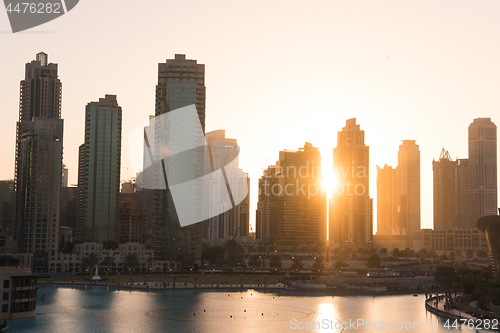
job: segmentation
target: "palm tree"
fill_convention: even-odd
[[[88,269],[91,275],[92,273],[92,268],[99,263],[98,262],[98,258],[96,254],[94,253],[90,253],[89,256],[86,257],[82,257],[81,262],[81,270],[83,271]]]
[[[479,250],[478,252],[477,250],[477,256],[483,260],[487,257],[487,252],[483,250]]]
[[[278,269],[282,267],[281,257],[278,255],[273,255],[270,260],[269,266],[272,268]]]
[[[292,264],[291,268],[294,270],[301,270],[303,267],[302,260],[298,257],[294,257],[292,260]]]
[[[474,254],[474,251],[470,249],[469,249],[467,250],[466,251],[466,259],[469,260],[472,258],[473,258]]]
[[[154,263],[154,260],[152,256],[151,255],[146,259],[146,263],[149,267],[150,268],[149,271],[151,271],[151,269]]]
[[[101,261],[101,266],[106,266],[108,269],[109,271],[110,265],[112,269],[114,266],[114,258],[110,256],[106,256],[102,262]]]
[[[453,267],[449,266],[438,266],[434,274],[434,278],[436,282],[442,285],[446,292],[448,299],[449,304],[451,304],[451,292],[452,286],[457,284],[459,281],[459,276]]]
[[[139,265],[139,261],[136,253],[134,253],[126,256],[124,260],[124,266],[130,270],[131,271]]]
[[[260,267],[261,263],[260,260],[259,255],[253,254],[255,255],[251,255],[248,264],[251,267]]]

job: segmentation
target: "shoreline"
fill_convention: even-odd
[[[244,290],[248,289],[265,290],[282,290],[294,292],[308,292],[325,294],[329,296],[373,296],[396,295],[425,295],[426,293],[422,291],[417,292],[413,291],[369,292],[359,292],[343,291],[328,289],[314,289],[296,288],[282,283],[270,284],[266,285],[262,284],[196,284],[198,285],[179,283],[175,283],[175,287],[170,283],[144,282],[122,283],[114,283],[85,281],[80,281],[76,282],[72,281],[38,281],[37,285],[63,285],[67,286],[78,285],[85,285],[121,288],[125,289],[146,291],[151,290],[155,291],[164,290],[229,290]],[[434,294],[442,291],[433,291]]]

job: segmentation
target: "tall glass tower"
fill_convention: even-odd
[[[79,204],[80,215],[79,227],[81,240],[90,242],[117,241],[116,230],[118,225],[119,209],[120,172],[121,154],[122,116],[122,110],[118,103],[115,95],[105,95],[105,98],[100,98],[98,102],[87,103],[85,117],[85,142],[79,149],[79,189],[80,193]]]
[[[195,60],[186,59],[185,54],[176,54],[174,58],[158,65],[158,83],[156,87],[156,104],[155,117],[161,116],[168,112],[188,106],[195,105],[200,123],[190,127],[184,123],[176,128],[193,128],[200,126],[205,134],[205,65],[199,63]],[[201,262],[202,240],[202,222],[181,228],[178,215],[175,208],[169,185],[165,183],[166,189],[156,189],[153,193],[153,244],[155,252],[155,258],[160,258],[165,260],[182,261],[187,265],[194,265]],[[155,133],[155,148],[168,146],[170,142],[160,142],[164,140],[183,140],[192,144],[196,141],[199,145],[204,146],[204,139],[194,132],[184,131],[179,134],[174,126],[171,133]],[[193,163],[189,165],[182,171],[186,179],[195,179],[203,175],[204,161],[204,152],[201,148],[193,157]],[[164,181],[163,170],[155,170],[155,177],[157,181]],[[194,122],[189,116],[183,122]],[[177,146],[182,143],[177,142]]]
[[[58,240],[63,143],[63,122],[60,118],[61,112],[61,83],[58,77],[58,64],[48,63],[48,54],[41,52],[36,55],[36,60],[26,64],[25,79],[20,82],[20,94],[19,119],[17,123],[16,144],[15,184],[15,220],[16,228],[15,233],[18,244],[18,252],[27,253],[33,253],[34,272],[45,272],[49,270],[49,261],[55,261],[58,250]]]
[[[356,122],[356,118],[346,120],[346,126],[338,132],[337,141],[337,147],[333,149],[334,174],[338,180],[339,184],[332,197],[330,206],[329,239],[346,247],[361,247],[366,246],[373,241],[373,200],[369,195],[369,147],[365,145],[365,133]]]
[[[421,228],[420,199],[420,154],[419,147],[416,143],[416,140],[402,140],[402,144],[399,146],[398,157],[398,177],[399,199],[399,220],[400,234],[405,235],[409,235],[420,232]]]
[[[478,118],[473,120],[468,129],[469,133],[469,226],[473,227],[481,217],[491,215],[497,215],[497,126],[492,122],[490,118]]]

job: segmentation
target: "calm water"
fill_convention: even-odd
[[[9,332],[174,332],[178,333],[189,332],[219,333],[248,332],[256,333],[271,332],[339,332],[342,322],[361,320],[372,323],[371,328],[365,324],[357,327],[350,326],[343,332],[364,332],[387,331],[416,332],[441,332],[458,331],[455,329],[449,330],[443,327],[444,320],[435,316],[425,311],[423,294],[416,297],[409,295],[385,296],[329,296],[313,293],[276,291],[268,292],[249,290],[241,292],[214,290],[131,291],[97,286],[76,286],[69,288],[65,286],[41,285],[38,291],[37,314],[35,318],[9,321]],[[45,301],[40,300],[40,295],[45,295]],[[387,329],[389,322],[394,328]],[[316,329],[311,327],[317,321]],[[402,329],[397,329],[398,322]]]

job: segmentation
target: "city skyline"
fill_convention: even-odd
[[[124,109],[124,137],[153,111],[155,102],[151,92],[157,77],[157,64],[176,53],[185,53],[190,57],[210,65],[207,100],[207,131],[225,128],[228,136],[237,138],[242,148],[240,163],[251,179],[251,212],[256,210],[257,180],[269,161],[275,161],[280,150],[311,142],[320,149],[325,164],[331,158],[328,153],[336,144],[330,128],[339,128],[347,118],[356,117],[365,130],[367,143],[371,148],[370,174],[375,175],[377,165],[397,165],[395,152],[400,141],[406,139],[418,140],[421,150],[422,202],[422,227],[432,227],[432,160],[445,146],[453,158],[467,156],[467,137],[464,131],[474,118],[491,116],[494,122],[499,103],[496,93],[500,86],[496,79],[500,74],[496,61],[500,55],[498,37],[493,33],[500,24],[490,13],[499,11],[499,3],[486,1],[480,8],[464,2],[404,4],[389,1],[378,4],[363,1],[364,11],[354,4],[335,2],[322,5],[323,11],[294,4],[282,4],[292,13],[305,11],[304,21],[315,33],[305,33],[302,28],[290,25],[289,16],[282,16],[277,6],[262,14],[253,6],[245,7],[245,12],[261,20],[261,26],[249,28],[240,24],[244,19],[235,5],[228,6],[228,16],[214,13],[214,9],[204,3],[193,15],[205,28],[199,31],[194,44],[191,29],[168,35],[172,43],[153,43],[165,37],[162,31],[182,24],[178,17],[161,26],[161,9],[146,20],[119,9],[120,17],[107,18],[103,12],[117,10],[110,4],[99,4],[104,10],[96,14],[92,7],[98,3],[90,1],[78,6],[79,16],[75,11],[30,32],[1,36],[7,48],[15,46],[16,51],[2,54],[6,64],[4,80],[0,83],[5,121],[2,126],[3,140],[7,147],[12,147],[18,106],[18,79],[22,74],[22,64],[42,49],[64,69],[60,76],[65,85],[62,111],[66,133],[72,133],[65,141],[65,147],[76,147],[83,137],[82,108],[89,100],[107,93],[117,94]],[[68,165],[70,183],[76,184],[78,151],[71,148],[64,151],[64,162]],[[87,26],[83,17],[93,17],[115,27],[109,32],[113,42],[100,38],[100,28]],[[127,150],[127,142],[123,139],[122,180],[132,177]],[[277,130],[275,123],[283,127],[280,137],[273,142],[254,134],[257,127],[270,133]],[[13,163],[0,166],[0,179],[13,179]],[[323,64],[321,73],[311,70],[311,60]],[[0,21],[0,30],[9,30],[7,16]],[[375,177],[371,177],[371,197],[376,198]],[[14,149],[6,149],[6,160],[14,159]],[[99,47],[100,53],[88,52],[87,44]],[[124,27],[121,19],[132,19],[136,24]],[[229,36],[245,36],[228,45]],[[138,34],[138,25],[149,31],[149,35]],[[171,9],[185,10],[185,4],[176,4]],[[214,26],[210,13],[221,19]],[[271,37],[279,34],[279,48]],[[466,27],[461,24],[466,17],[471,24]],[[291,28],[286,31],[276,28],[283,25]],[[57,43],[61,38],[72,42]],[[422,27],[421,19],[428,23]]]
[[[204,103],[205,102],[201,101],[205,99],[204,95],[205,95],[204,89],[206,89],[203,87],[202,97],[200,100],[199,93],[193,92],[196,96],[196,100],[192,100],[197,103],[196,104],[197,107],[201,106],[202,108],[203,109],[198,109],[198,113],[200,118],[200,122],[203,126],[205,122],[205,118]],[[167,69],[166,65],[162,66],[159,66],[158,69],[159,73],[159,77],[158,82],[161,83],[166,80],[166,76],[170,72]],[[42,62],[46,65],[56,66],[55,67],[57,71],[57,63],[53,64],[48,62],[48,54],[47,54],[43,52],[38,52],[37,57],[38,61]],[[180,61],[194,62],[194,64],[196,64],[196,60],[191,60],[187,59],[186,61],[185,55],[181,54],[176,54],[175,56],[175,60]],[[328,162],[323,164],[321,168],[323,172],[324,181],[330,181],[332,180],[331,175],[329,175],[327,171],[325,174],[325,169],[324,164],[328,164]],[[182,102],[178,105],[176,105],[176,104],[175,100],[179,98],[178,96],[172,99],[174,106],[182,106],[183,105],[187,103],[188,102]],[[255,223],[256,221],[251,217],[252,222],[250,224],[251,230],[255,232]],[[165,107],[169,109],[171,109],[169,98],[165,98]],[[405,142],[407,143],[411,142],[415,142],[418,140],[402,140],[403,144],[403,145],[400,145],[400,150],[402,146],[403,147]],[[131,180],[128,178],[124,179],[122,174],[121,176],[121,183]],[[190,96],[188,92],[183,98],[187,98],[187,100],[191,100],[191,94]],[[373,225],[373,234],[377,233],[376,232],[376,222],[374,222]],[[178,91],[173,91],[176,89],[172,90],[171,94],[174,93],[178,95]],[[489,119],[489,117],[479,117],[481,118],[476,118],[479,119]],[[258,199],[259,198],[251,200],[251,202],[255,201],[255,206]],[[180,83],[183,87],[187,84],[189,85],[189,83]],[[68,171],[67,173],[67,169],[65,169],[65,177],[67,177]],[[57,81],[59,85],[60,85],[60,81],[58,79]],[[204,73],[204,68],[200,71]],[[175,80],[180,80],[178,79],[171,79],[172,81]],[[172,68],[168,68],[173,71],[173,66]],[[432,222],[431,227],[435,224],[433,223]],[[195,83],[195,85],[199,84],[200,83]],[[427,227],[423,226],[422,229]],[[174,59],[170,60],[174,62]],[[151,118],[153,116],[149,116],[151,120]],[[63,162],[67,163],[67,160]],[[376,213],[376,211],[374,215],[378,215]],[[251,212],[249,216],[252,216]],[[422,225],[421,221],[419,225]],[[164,96],[168,96],[168,94]],[[166,102],[168,99],[168,103]],[[201,102],[201,104],[197,104]],[[122,140],[123,142],[123,138],[122,136]],[[370,169],[373,167],[369,167]],[[75,233],[78,234],[78,232]],[[203,81],[203,76],[202,79]],[[200,90],[195,90],[198,91]],[[113,95],[108,95],[111,96]],[[59,113],[60,115],[60,110]],[[328,155],[327,158],[328,160]],[[421,162],[420,165],[422,164]],[[331,192],[330,195],[331,197]]]

